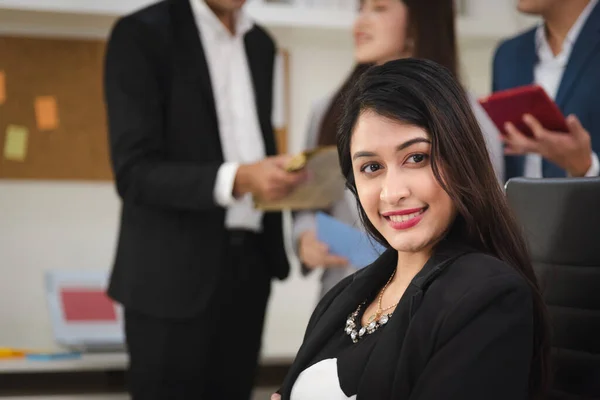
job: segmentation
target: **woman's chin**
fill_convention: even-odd
[[[388,235],[384,236],[392,248],[399,252],[408,253],[416,253],[424,250],[430,246],[431,241],[426,239],[419,235],[412,234],[408,232],[403,232],[399,233],[397,232],[392,235]]]

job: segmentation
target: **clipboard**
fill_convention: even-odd
[[[313,210],[329,208],[344,195],[345,181],[340,169],[337,150],[336,146],[325,146],[305,151],[293,157],[293,158],[285,169],[290,172],[306,169],[310,175],[308,181],[300,185],[290,194],[286,197],[277,201],[266,201],[259,199],[255,199],[254,204],[256,209],[264,211],[301,210]]]

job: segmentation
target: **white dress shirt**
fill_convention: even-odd
[[[534,69],[534,82],[544,88],[550,98],[555,99],[573,47],[586,21],[598,0],[591,0],[569,31],[563,43],[562,50],[558,55],[554,55],[546,37],[545,27],[543,23],[537,28],[536,35],[536,45],[538,58],[538,62]],[[525,159],[524,175],[527,177],[542,178],[542,157],[538,154],[528,154]],[[600,163],[596,154],[592,152],[592,164],[585,176],[598,176],[600,172]]]
[[[230,229],[246,229],[259,232],[262,228],[262,213],[254,208],[252,196],[248,194],[237,199],[233,197],[233,184],[240,163],[252,163],[265,158],[265,149],[256,107],[252,80],[244,44],[244,36],[255,24],[242,9],[236,16],[235,34],[233,36],[207,5],[204,0],[189,0],[194,16],[206,57],[212,85],[224,162],[218,171],[214,192],[215,203],[227,208],[225,226]]]

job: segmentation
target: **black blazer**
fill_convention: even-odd
[[[528,398],[528,380],[533,347],[533,312],[532,293],[526,281],[513,269],[498,259],[446,241],[439,245],[435,253],[412,282],[383,331],[364,369],[358,392],[357,399],[431,400],[519,400]],[[343,330],[348,316],[364,300],[383,286],[396,266],[397,252],[389,249],[372,265],[343,280],[326,295],[317,306],[311,318],[300,350],[280,389],[283,400],[288,400],[295,381],[334,332]]]
[[[202,311],[215,287],[220,264],[226,250],[225,209],[214,203],[213,192],[217,172],[223,160],[213,93],[207,64],[197,28],[188,0],[165,0],[118,20],[108,40],[105,64],[105,94],[110,135],[110,147],[118,194],[123,199],[120,233],[108,295],[128,307],[157,317],[189,317]],[[273,130],[271,123],[273,72],[275,52],[274,42],[262,28],[255,26],[245,37],[245,44],[266,151],[269,156],[276,153]],[[284,248],[281,213],[271,213],[264,216],[261,238],[267,267],[274,277],[286,278],[289,268]]]

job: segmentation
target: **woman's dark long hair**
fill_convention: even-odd
[[[454,0],[396,0],[404,3],[408,10],[408,16],[407,39],[412,42],[412,56],[416,58],[428,59],[434,61],[450,70],[455,77],[459,78],[459,65],[456,41]],[[343,99],[349,89],[370,65],[366,64],[357,64],[339,89],[334,95],[322,120],[318,136],[318,145],[334,145],[339,120],[341,116],[343,104]]]
[[[376,240],[389,247],[385,239],[370,222],[359,201],[353,173],[350,146],[353,130],[361,113],[368,110],[400,122],[420,127],[429,133],[431,144],[431,166],[436,180],[449,195],[458,211],[456,218],[449,230],[448,235],[481,251],[499,258],[517,270],[530,285],[534,296],[534,331],[535,339],[530,378],[531,397],[535,398],[546,390],[548,382],[549,332],[545,307],[534,272],[525,240],[494,173],[481,130],[473,114],[466,94],[451,72],[442,66],[428,60],[402,59],[371,68],[362,75],[348,93],[338,131],[337,142],[341,168],[348,187],[357,199],[361,219],[367,230]]]

